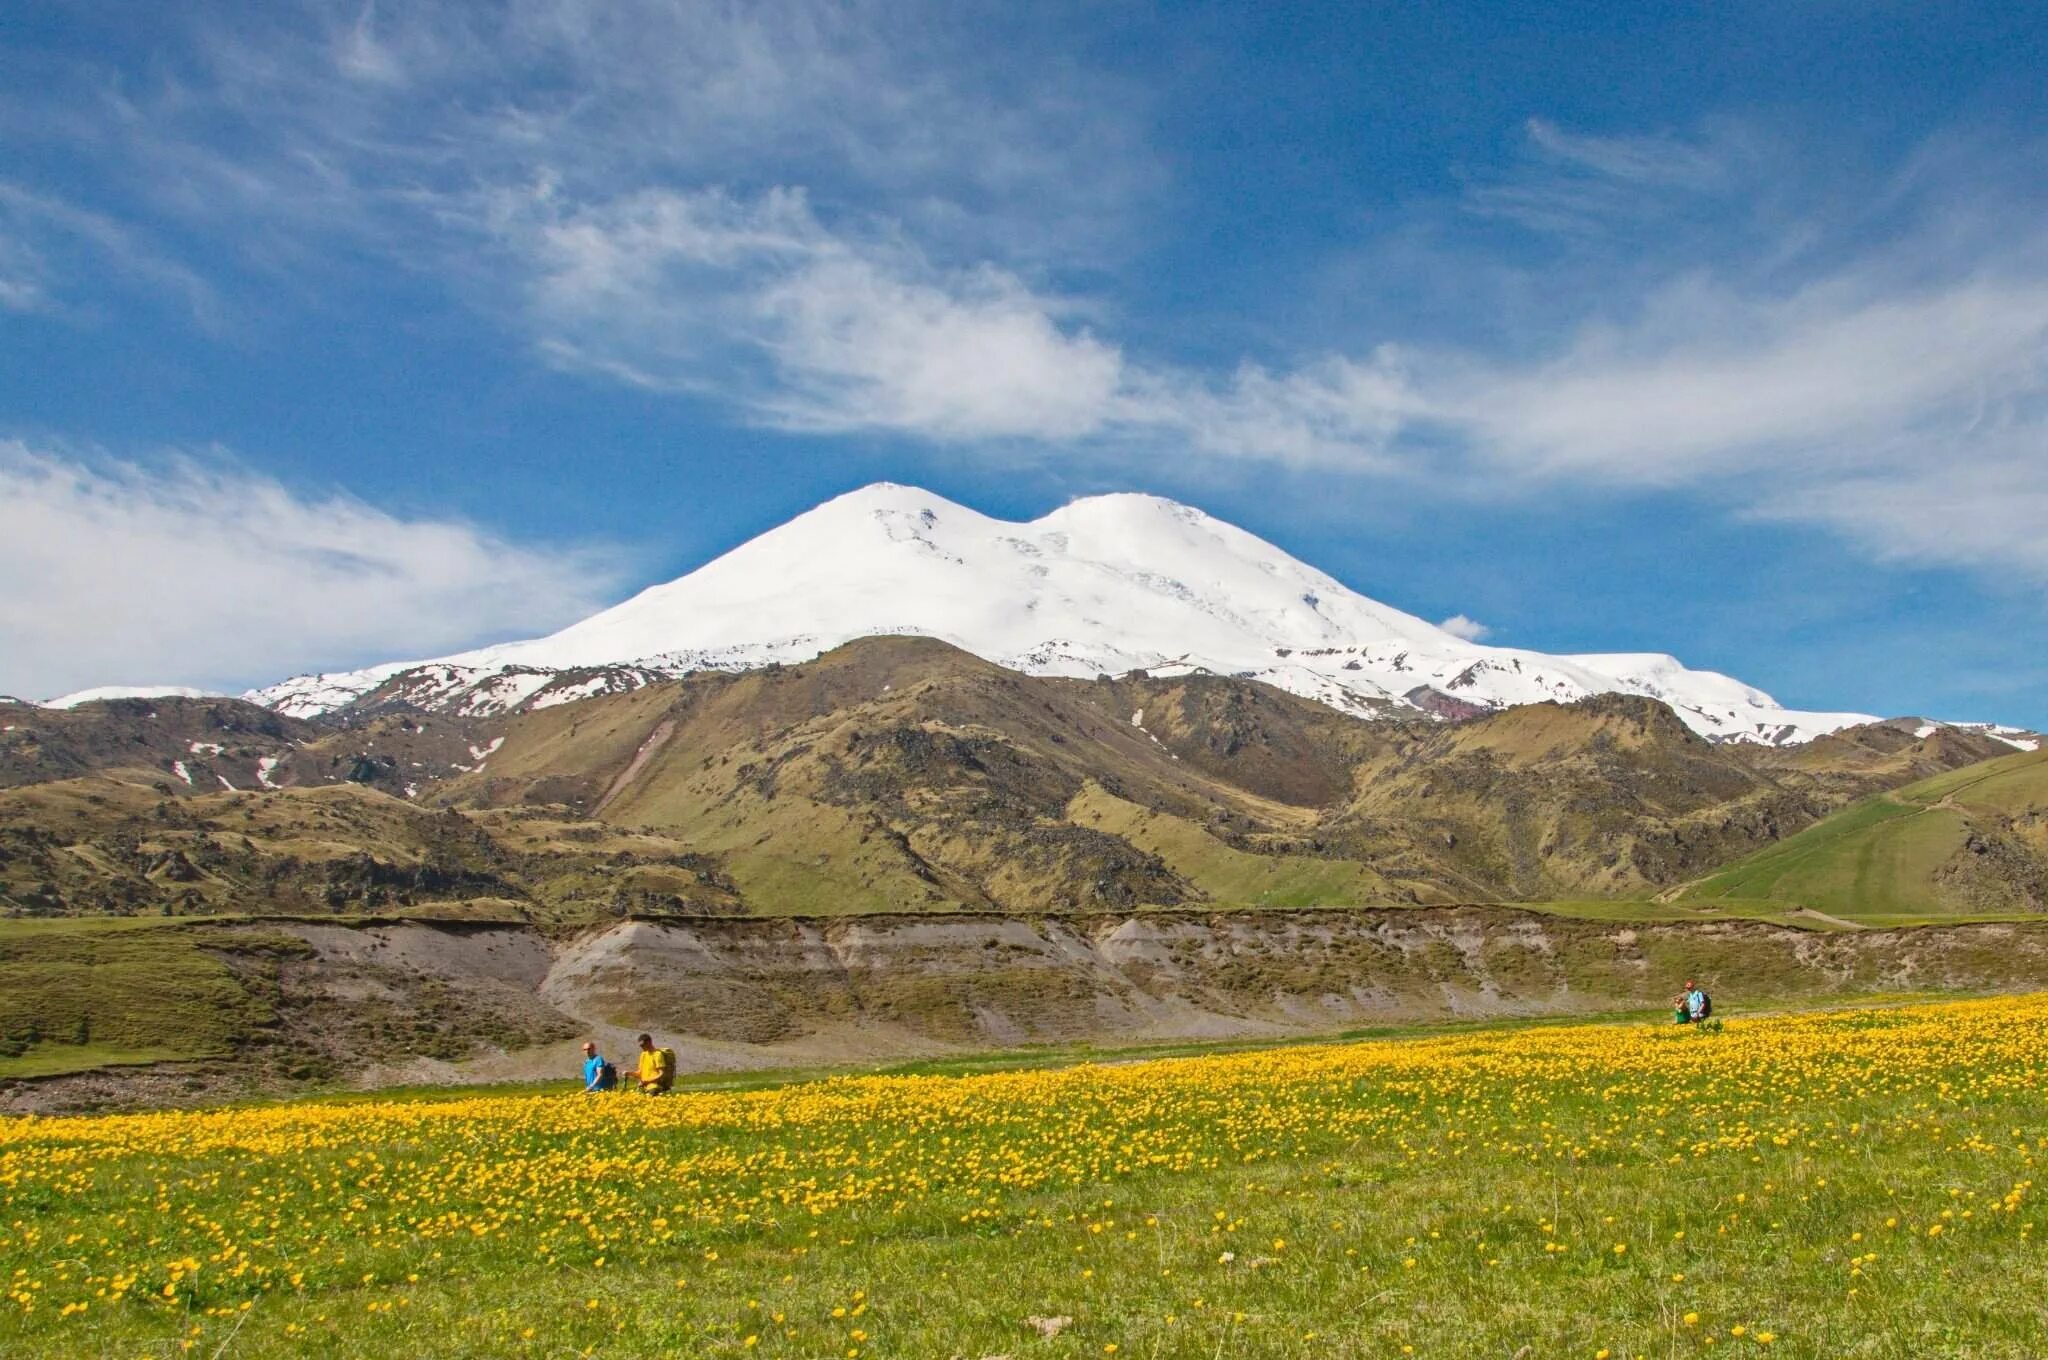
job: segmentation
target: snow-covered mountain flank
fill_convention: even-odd
[[[136,686],[109,685],[93,687],[43,701],[42,707],[54,709],[71,709],[87,703],[111,700],[141,698],[203,698],[209,696],[209,691],[178,685],[154,685]]]
[[[1360,714],[1426,713],[1453,717],[1513,705],[1615,692],[1657,697],[1707,738],[1784,744],[1871,720],[1868,714],[1789,711],[1761,690],[1659,653],[1560,655],[1478,644],[1360,594],[1263,540],[1191,507],[1144,494],[1083,498],[1028,524],[1000,521],[917,488],[879,483],[837,498],[693,571],[547,637],[496,645],[429,662],[392,663],[347,673],[297,677],[247,696],[296,717],[328,712],[379,691],[433,708],[482,714],[534,707],[630,688],[689,671],[800,662],[858,636],[927,634],[1023,673],[1066,676],[1199,670],[1248,677]]]

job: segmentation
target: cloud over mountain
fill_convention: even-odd
[[[340,654],[382,654],[382,648],[432,649],[583,614],[600,601],[614,578],[613,565],[600,555],[520,547],[461,521],[401,518],[338,492],[307,496],[234,464],[178,457],[156,465],[63,456],[16,441],[0,441],[0,580],[26,585],[0,593],[0,690],[35,699],[91,684],[182,682],[224,687],[270,671],[291,656],[313,665]]]

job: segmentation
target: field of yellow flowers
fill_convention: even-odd
[[[743,1093],[478,1098],[342,1103],[0,1123],[0,1354],[11,1356],[515,1355],[1050,1356],[2036,1356],[2048,1353],[2048,1258],[2036,1229],[2034,1175],[2048,1148],[2048,996],[1734,1020],[1719,1034],[1643,1025],[1524,1029],[974,1076],[843,1078]]]

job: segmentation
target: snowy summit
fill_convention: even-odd
[[[1131,493],[1085,498],[1029,523],[1000,521],[921,489],[884,483],[840,496],[692,571],[547,637],[497,645],[430,662],[392,663],[344,674],[298,677],[249,696],[288,713],[304,717],[337,708],[402,675],[414,701],[468,712],[494,712],[578,698],[703,668],[737,669],[802,661],[857,637],[887,634],[927,634],[1026,674],[1084,677],[1142,669],[1159,675],[1201,671],[1253,678],[1358,714],[1451,713],[1614,692],[1646,695],[1667,702],[1692,729],[1712,739],[1785,743],[1871,720],[1867,714],[1788,711],[1763,691],[1661,654],[1557,655],[1479,644],[1367,597],[1243,530],[1171,500]]]

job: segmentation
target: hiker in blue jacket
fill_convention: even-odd
[[[1710,1017],[1712,1010],[1711,999],[1695,980],[1688,979],[1684,984],[1683,989],[1673,1001],[1675,1023],[1682,1025],[1699,1023]]]
[[[584,1093],[594,1093],[615,1090],[618,1083],[618,1073],[616,1067],[602,1056],[595,1042],[586,1042],[583,1046],[584,1059],[583,1072],[585,1082]]]

